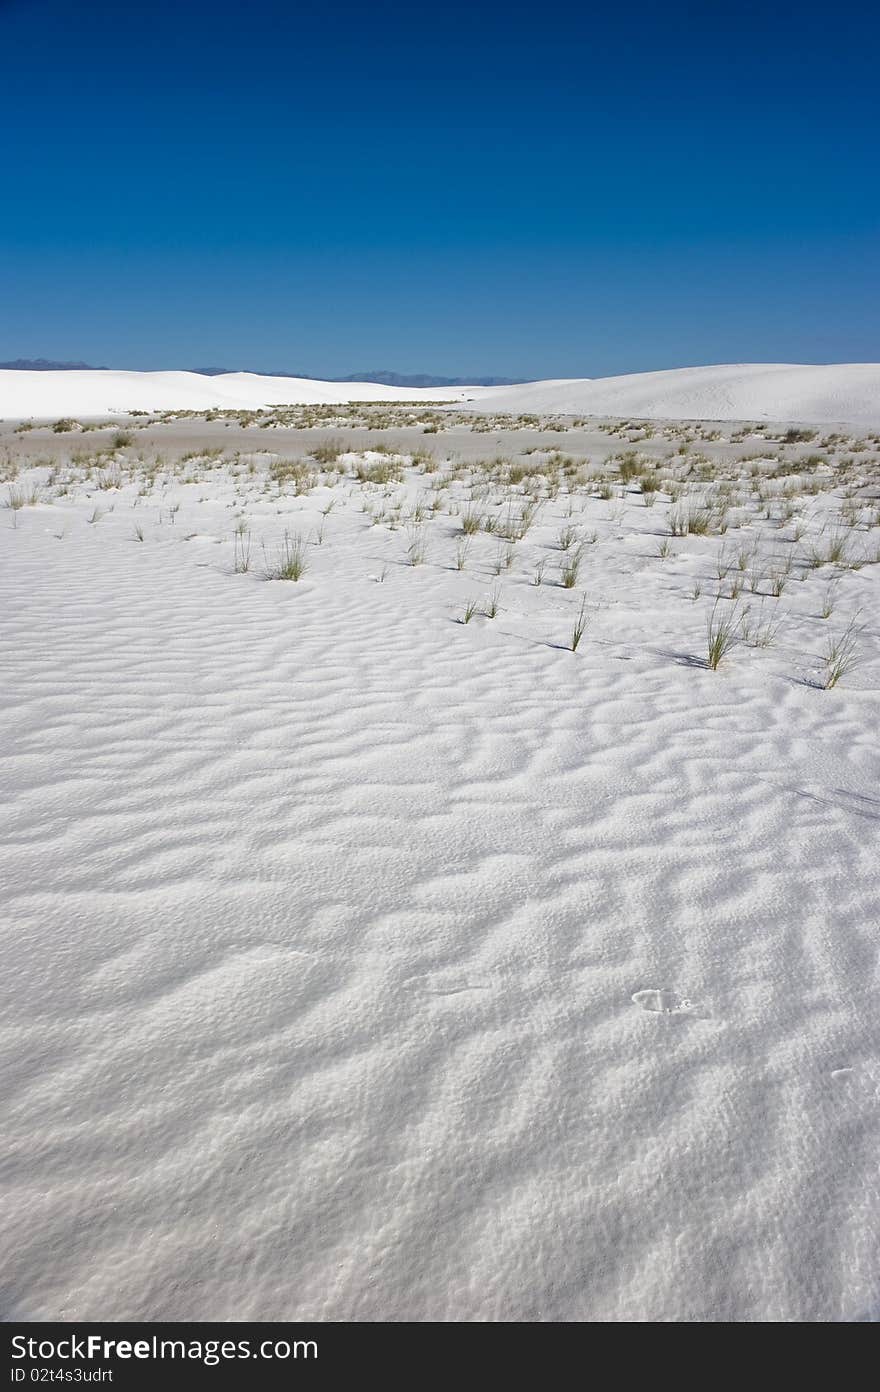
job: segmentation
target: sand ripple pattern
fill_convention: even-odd
[[[747,668],[714,674],[674,661],[649,631],[620,645],[608,625],[585,658],[531,639],[512,616],[460,625],[430,570],[395,569],[377,585],[370,554],[326,585],[318,572],[297,586],[231,575],[218,547],[102,545],[96,529],[62,545],[34,522],[3,534],[0,909],[3,925],[2,1315],[12,1319],[870,1319],[880,1311],[880,1043],[877,1030],[880,789],[875,698],[863,690],[823,693]]]

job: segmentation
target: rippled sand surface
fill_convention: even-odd
[[[441,509],[425,520],[425,563],[409,565],[406,514],[426,495],[426,476],[409,469],[387,495],[402,500],[404,526],[371,525],[361,486],[348,476],[299,498],[263,488],[260,460],[253,474],[217,466],[193,484],[174,479],[134,505],[136,486],[93,487],[0,514],[2,1034],[2,1314],[14,1319],[653,1320],[869,1319],[880,1314],[880,1038],[878,999],[880,791],[878,565],[841,572],[835,615],[819,615],[827,566],[764,602],[786,618],[771,649],[738,645],[716,672],[703,661],[720,539],[685,536],[658,558],[668,507],[639,496],[547,499],[509,569],[494,577],[498,538],[477,535],[463,571],[453,568],[462,515]],[[861,664],[833,691],[816,685],[825,634],[859,612]],[[305,537],[310,568],[299,582],[265,580],[262,568],[287,529]],[[577,587],[560,587],[558,531],[571,522],[589,541]],[[801,554],[785,525],[756,517],[743,524],[751,543]],[[807,537],[825,537],[837,500],[830,490],[805,501]],[[234,524],[244,514],[254,543],[250,572],[233,574]],[[470,597],[483,603],[497,585],[498,616],[459,621]],[[590,621],[577,653],[565,647],[583,595]],[[869,549],[880,535],[867,521],[851,542]]]

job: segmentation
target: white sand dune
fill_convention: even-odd
[[[502,388],[394,388],[371,383],[333,383],[241,373],[210,377],[184,372],[62,371],[56,372],[0,371],[0,419],[46,419],[66,415],[86,418],[133,410],[253,409],[274,404],[312,404],[356,401],[447,400],[470,403],[474,408],[502,412],[566,413],[668,419],[801,421],[807,423],[880,424],[880,364],[819,365],[753,364],[690,368],[606,378],[543,381]]]
[[[132,483],[99,491],[94,478],[45,504],[3,514],[0,713],[3,1139],[3,1318],[692,1320],[865,1319],[880,1311],[880,1043],[877,1030],[879,805],[877,563],[841,573],[833,629],[859,610],[868,619],[859,671],[833,692],[810,685],[829,626],[818,614],[826,580],[813,570],[765,609],[790,615],[773,649],[740,646],[719,672],[700,666],[718,559],[716,538],[680,537],[666,561],[656,554],[667,505],[587,497],[573,524],[598,538],[584,565],[590,629],[578,653],[563,650],[581,595],[555,584],[566,499],[551,500],[503,578],[498,618],[456,622],[467,599],[490,592],[497,540],[478,535],[464,573],[452,568],[461,517],[431,517],[427,564],[407,566],[407,533],[371,525],[353,480],[298,498],[268,488],[256,473],[211,468],[199,482],[163,481],[146,500]],[[272,551],[285,528],[312,537],[309,572],[297,585],[262,578],[258,539]],[[790,532],[755,516],[736,543],[794,556]],[[245,512],[255,540],[255,570],[233,574],[233,519]],[[824,544],[835,499],[808,498],[804,544]],[[411,508],[426,495],[423,474],[401,486]]]
[[[478,395],[484,388],[409,389],[369,383],[336,383],[243,373],[208,376],[186,371],[134,372],[107,370],[37,371],[5,370],[0,371],[0,419],[47,419],[66,415],[87,418],[134,410],[252,409],[277,404],[319,404],[357,401],[460,400]]]
[[[500,411],[554,412],[674,420],[766,420],[812,423],[880,424],[880,364],[855,364],[812,366],[780,364],[755,364],[697,367],[596,379],[542,381],[515,387],[485,389],[480,398],[480,407]]]

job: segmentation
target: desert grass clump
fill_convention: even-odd
[[[765,571],[758,566],[753,566],[748,573],[748,582],[750,591],[755,594],[759,593],[762,585],[766,578]]]
[[[718,604],[717,600],[707,622],[707,665],[710,670],[717,670],[722,661],[736,644],[739,637],[738,626],[740,617],[735,606],[726,613],[718,614]]]
[[[638,476],[640,465],[640,457],[637,451],[631,450],[623,453],[616,461],[621,482],[626,485]]]
[[[16,513],[26,506],[35,506],[39,500],[39,491],[35,488],[28,490],[21,487],[9,486],[7,496],[6,507]]]
[[[94,475],[96,487],[101,491],[111,491],[120,488],[123,482],[122,474],[118,466],[105,469],[99,470]]]
[[[751,550],[744,546],[739,549],[736,560],[737,568],[743,572],[749,569],[749,566],[754,562],[756,553],[755,550]]]
[[[577,583],[582,559],[582,548],[578,548],[568,553],[560,569],[560,584],[565,588],[574,588]]]
[[[305,541],[298,535],[291,536],[289,533],[285,533],[273,559],[267,560],[266,579],[299,581],[308,569]]]
[[[486,618],[491,620],[496,617],[500,606],[500,587],[496,585],[489,596],[484,607],[483,612]]]
[[[315,474],[303,460],[289,457],[278,457],[269,463],[269,475],[272,481],[276,483],[281,491],[291,488],[296,496],[308,493],[314,485],[316,480]]]
[[[839,584],[839,579],[828,582],[824,591],[820,615],[823,620],[829,619],[832,615],[834,611],[837,595],[837,588]]]
[[[481,530],[483,523],[483,518],[481,513],[476,509],[472,507],[468,507],[466,511],[462,513],[461,520],[463,534],[469,537],[475,535]]]
[[[408,559],[411,566],[415,567],[424,563],[427,555],[427,541],[422,527],[412,527],[409,532],[409,542],[407,550]]]
[[[515,557],[515,545],[512,543],[508,543],[499,547],[493,566],[493,574],[500,575],[506,570],[510,570],[513,565]]]
[[[844,532],[835,532],[830,536],[824,559],[826,564],[844,564],[847,558],[848,538]]]
[[[734,601],[738,599],[743,590],[743,580],[741,574],[736,573],[731,576],[729,592],[729,598]]]
[[[382,459],[374,462],[363,462],[358,464],[355,471],[357,479],[363,483],[369,483],[382,485],[399,481],[402,474],[402,468],[399,460],[389,459]]]
[[[570,638],[570,648],[572,652],[576,652],[587,625],[586,596],[584,596],[579,611],[572,628]]]
[[[246,524],[239,523],[234,534],[234,574],[246,574],[250,569],[251,545],[251,538]]]
[[[710,510],[706,508],[698,508],[690,511],[687,516],[686,523],[687,532],[694,535],[708,535],[712,528],[713,516]]]
[[[740,637],[747,645],[758,648],[768,648],[773,645],[782,622],[782,617],[777,615],[766,619],[764,612],[764,601],[762,600],[760,610],[757,618],[753,619],[750,608],[746,607],[743,612],[740,624]]]
[[[336,438],[330,438],[317,444],[310,452],[315,461],[325,466],[333,465],[346,451],[344,442]]]
[[[858,652],[857,643],[861,630],[856,624],[855,619],[851,619],[844,632],[835,638],[832,634],[827,641],[823,659],[823,677],[822,684],[824,689],[834,688],[861,660]]]
[[[479,610],[479,606],[478,601],[474,598],[467,600],[460,622],[464,624],[468,624]]]

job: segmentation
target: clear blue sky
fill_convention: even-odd
[[[335,375],[359,369],[537,376],[595,375],[706,362],[880,360],[880,181],[878,177],[880,10],[870,4],[695,3],[419,5],[180,0],[128,5],[101,0],[0,0],[4,145],[0,242],[0,358],[45,356],[132,367],[226,365]]]

